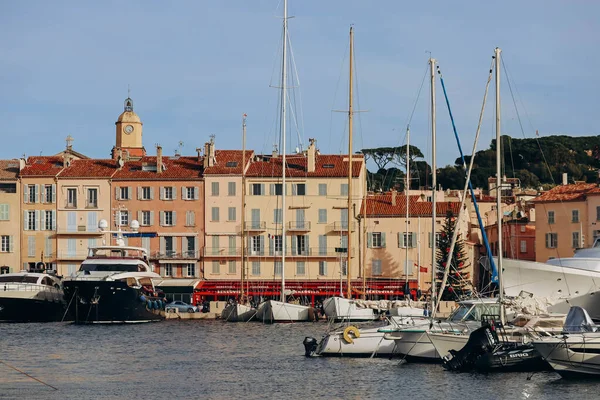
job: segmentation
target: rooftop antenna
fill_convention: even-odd
[[[130,98],[130,86],[128,83],[127,87],[128,86],[127,90],[128,92],[128,98]]]
[[[179,141],[178,144],[178,150],[175,151],[175,155],[180,156],[182,152],[182,148],[184,147],[184,143],[183,141]]]

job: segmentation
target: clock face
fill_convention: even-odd
[[[132,131],[133,133],[134,127],[131,125],[126,125],[124,129],[124,130],[126,134],[130,134]]]

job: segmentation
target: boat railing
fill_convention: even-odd
[[[0,291],[24,291],[28,292],[30,291],[35,292],[46,291],[60,293],[62,290],[53,286],[38,284],[28,284],[20,283],[6,282],[0,285]]]

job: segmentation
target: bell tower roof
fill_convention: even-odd
[[[141,121],[139,117],[133,110],[133,103],[132,99],[128,97],[124,102],[124,111],[118,118],[117,122],[141,122]]]

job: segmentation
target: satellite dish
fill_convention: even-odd
[[[108,224],[107,220],[103,219],[101,219],[98,224],[98,228],[103,231],[104,230],[108,228]]]
[[[136,231],[138,230],[140,226],[138,221],[136,220],[132,220],[130,224],[130,228],[134,231]]]

